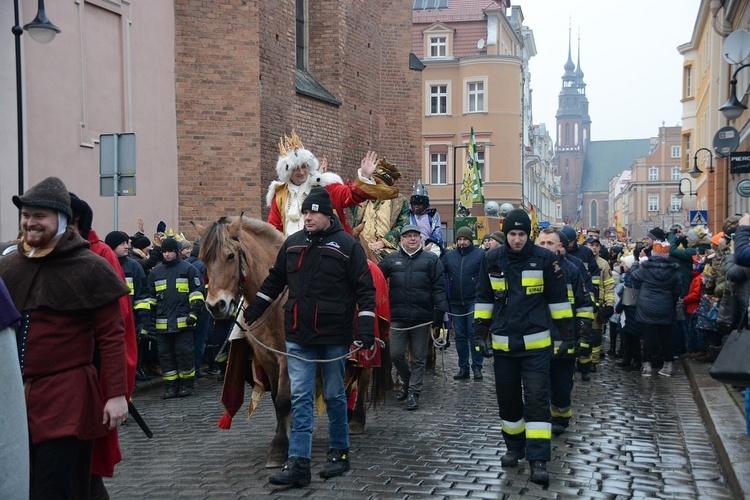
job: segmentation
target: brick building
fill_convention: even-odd
[[[175,69],[179,178],[179,207],[180,227],[185,227],[190,219],[204,222],[244,210],[247,215],[265,218],[268,212],[264,199],[268,184],[275,179],[279,137],[295,129],[303,142],[316,156],[328,159],[330,169],[345,179],[354,178],[360,160],[370,149],[397,165],[404,175],[398,185],[407,197],[420,169],[420,92],[421,78],[418,60],[411,70],[411,0],[386,0],[268,2],[175,0]]]

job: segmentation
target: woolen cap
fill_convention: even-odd
[[[169,237],[164,240],[163,241],[161,246],[162,252],[172,252],[179,253],[179,244],[174,237]]]
[[[13,195],[12,200],[15,206],[20,209],[24,206],[47,208],[57,211],[67,216],[69,223],[73,221],[73,215],[70,203],[70,195],[64,183],[58,177],[48,177],[29,189],[21,196]]]
[[[503,231],[506,235],[512,230],[520,230],[526,232],[527,236],[531,234],[531,221],[528,214],[522,209],[513,209],[504,220]]]
[[[489,235],[490,238],[496,241],[501,244],[504,244],[506,239],[505,234],[500,231],[495,231]]]
[[[139,235],[131,237],[132,246],[137,249],[142,250],[150,246],[152,242],[144,235]]]
[[[470,240],[473,240],[473,234],[472,229],[466,226],[463,226],[457,230],[455,235],[455,239],[457,242],[458,238],[462,237],[466,238]]]
[[[333,209],[330,197],[325,188],[321,187],[317,187],[312,189],[303,202],[301,208],[303,212],[307,210],[315,212],[319,212],[329,216],[333,216]]]
[[[662,241],[666,240],[666,236],[664,232],[661,228],[657,227],[655,227],[649,231],[647,235],[649,238],[655,241]]]
[[[410,232],[415,232],[420,233],[420,229],[415,225],[411,224],[405,224],[401,230],[400,234],[402,237],[405,233]]]
[[[124,242],[128,241],[129,239],[128,235],[124,232],[120,231],[112,231],[106,235],[104,242],[113,250]]]

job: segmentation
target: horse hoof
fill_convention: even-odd
[[[365,427],[364,423],[359,422],[355,422],[351,421],[353,422],[349,422],[349,434],[352,435],[359,435],[364,434]]]

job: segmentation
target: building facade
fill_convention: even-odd
[[[420,159],[421,176],[429,191],[431,204],[437,208],[445,225],[452,228],[455,211],[454,199],[458,197],[470,131],[473,126],[479,151],[478,162],[483,181],[485,199],[519,206],[524,199],[522,169],[525,154],[530,154],[533,128],[530,116],[524,113],[523,99],[528,99],[528,70],[525,61],[535,54],[532,33],[523,31],[523,17],[520,7],[511,8],[509,0],[468,0],[457,2],[416,0],[412,14],[412,51],[424,65],[422,73],[422,96],[419,108],[422,118],[421,154]],[[483,207],[476,205],[471,215],[483,215]]]

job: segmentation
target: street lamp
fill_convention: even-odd
[[[698,193],[692,191],[692,182],[687,178],[683,178],[679,180],[678,188],[678,192],[675,196],[681,199],[685,196],[685,194],[682,190],[681,188],[682,182],[683,181],[687,180],[689,184],[689,196],[697,196]]]
[[[733,74],[730,84],[730,99],[723,105],[719,109],[727,120],[734,120],[740,116],[747,108],[737,97],[736,91],[737,79],[737,75],[739,71],[747,67],[750,67],[750,64],[745,64],[738,67]]]
[[[709,157],[709,165],[708,169],[709,173],[714,173],[713,162],[712,164],[713,157],[710,149],[704,147],[697,150],[694,155],[694,165],[692,169],[687,173],[694,179],[699,178],[703,172],[703,171],[699,169],[697,161],[698,153],[701,151],[708,151],[710,156]]]
[[[31,38],[40,43],[49,43],[61,30],[49,21],[45,11],[44,0],[38,0],[38,11],[36,17],[22,28],[20,24],[19,13],[19,0],[14,0],[14,25],[11,30],[15,38],[15,58],[17,102],[18,156],[18,192],[21,196],[24,191],[24,155],[23,114],[22,75],[21,42],[21,37],[24,29],[28,31]]]

